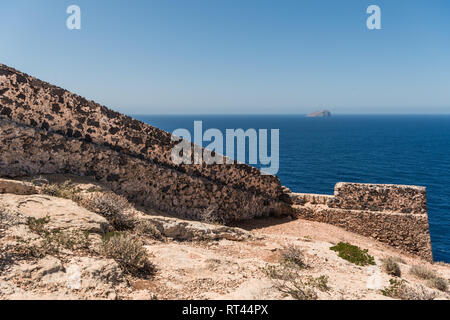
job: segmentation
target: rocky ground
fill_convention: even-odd
[[[450,297],[446,287],[450,278],[450,266],[443,263],[430,264],[416,257],[408,255],[375,241],[326,224],[301,220],[271,218],[248,221],[229,227],[177,219],[146,208],[135,208],[122,198],[112,194],[102,186],[86,178],[54,175],[16,181],[0,180],[0,299],[320,299],[446,299]],[[356,245],[374,257],[374,265],[361,266],[345,260],[329,248],[340,242]],[[400,271],[400,277],[388,274],[385,261],[389,256]]]

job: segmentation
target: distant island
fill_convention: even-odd
[[[331,117],[331,112],[327,110],[322,110],[324,111],[319,111],[308,114],[307,117]]]

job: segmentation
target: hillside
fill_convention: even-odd
[[[115,195],[104,185],[88,178],[62,175],[50,175],[24,179],[30,182],[0,180],[0,244],[1,250],[0,299],[295,299],[392,299],[382,293],[383,289],[392,288],[384,293],[402,299],[448,299],[450,294],[431,287],[450,279],[450,268],[446,263],[430,264],[412,255],[408,255],[381,243],[323,223],[302,220],[267,218],[252,220],[236,224],[239,228],[189,221],[165,215],[155,211],[133,206],[124,199]],[[346,242],[368,250],[368,254],[374,257],[374,265],[360,266],[343,259],[330,248],[340,242]],[[401,277],[389,275],[383,270],[383,259],[393,257],[400,269]],[[406,282],[397,288],[388,282],[392,279]],[[421,273],[410,274],[411,267],[417,269],[417,265],[422,266]],[[139,259],[123,260],[140,251]],[[421,279],[426,274],[432,279],[442,278],[441,282]],[[124,245],[120,239],[134,239]],[[115,250],[108,245],[113,240]]]

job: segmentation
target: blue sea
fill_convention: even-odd
[[[135,116],[134,117],[149,124],[170,132],[178,128],[186,128],[193,134],[193,120],[203,120],[203,130],[216,127],[225,133],[225,129],[280,129],[280,168],[277,175],[283,184],[295,192],[333,194],[334,186],[337,182],[353,182],[419,185],[427,187],[429,220],[434,257],[435,261],[450,262],[450,116],[399,116],[352,116],[334,116],[330,118],[309,118],[299,115],[247,115],[225,116],[213,115],[165,116]]]

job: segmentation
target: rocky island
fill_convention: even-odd
[[[443,263],[433,263],[424,187],[409,186],[337,183],[334,195],[299,194],[283,187],[276,176],[264,176],[255,168],[243,164],[213,165],[174,165],[169,158],[172,145],[170,134],[4,65],[0,66],[0,299],[449,299],[448,286],[450,267]]]
[[[322,110],[324,111],[319,111],[308,114],[307,117],[331,117],[331,112],[327,110]]]

